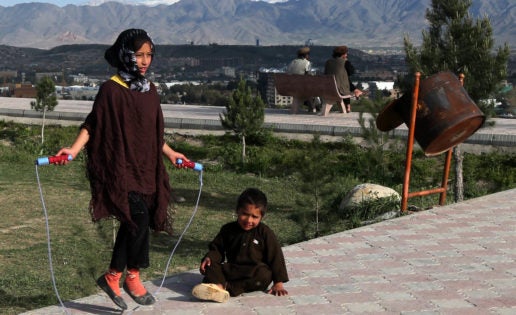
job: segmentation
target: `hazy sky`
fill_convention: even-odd
[[[13,6],[17,4],[24,3],[39,2],[44,3],[48,3],[56,5],[61,7],[65,6],[69,4],[80,5],[86,5],[88,4],[93,5],[97,5],[110,0],[3,0],[0,3],[1,6]],[[112,0],[110,1],[115,1],[133,4],[145,4],[149,5],[166,4],[172,4],[181,0]],[[255,1],[262,1],[271,3],[280,2],[284,2],[287,0],[252,0]],[[219,1],[225,1],[221,0]]]

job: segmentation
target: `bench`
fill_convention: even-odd
[[[321,115],[326,117],[335,103],[339,104],[342,113],[346,113],[345,105],[343,99],[352,97],[349,95],[343,95],[339,93],[334,76],[335,75],[304,75],[294,74],[278,73],[274,75],[275,86],[278,94],[293,97],[293,102],[291,108],[291,112],[295,115],[298,111],[300,106],[306,100],[312,99],[314,97],[320,97],[322,102]]]

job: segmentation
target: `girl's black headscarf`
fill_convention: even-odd
[[[122,32],[112,46],[106,50],[104,56],[108,63],[117,69],[118,73],[129,86],[131,90],[136,90],[142,92],[148,91],[150,87],[149,81],[144,76],[139,73],[135,53],[146,42],[150,44],[152,53],[154,54],[155,46],[147,32],[141,29],[129,29]]]

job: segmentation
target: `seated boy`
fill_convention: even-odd
[[[239,196],[236,209],[237,217],[236,222],[227,223],[222,227],[217,235],[209,245],[209,251],[202,260],[200,267],[200,273],[204,275],[203,283],[196,285],[191,292],[197,299],[221,302],[226,302],[230,296],[237,296],[245,292],[258,291],[265,291],[273,281],[272,287],[266,292],[274,295],[283,296],[289,294],[284,288],[283,283],[289,281],[282,249],[273,231],[261,221],[267,209],[267,198],[263,192],[254,188],[248,188]]]

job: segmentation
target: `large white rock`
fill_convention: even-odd
[[[340,210],[342,210],[359,204],[364,201],[393,197],[401,201],[401,196],[394,190],[388,187],[383,186],[375,184],[368,183],[364,183],[356,186],[344,197],[339,207]]]

